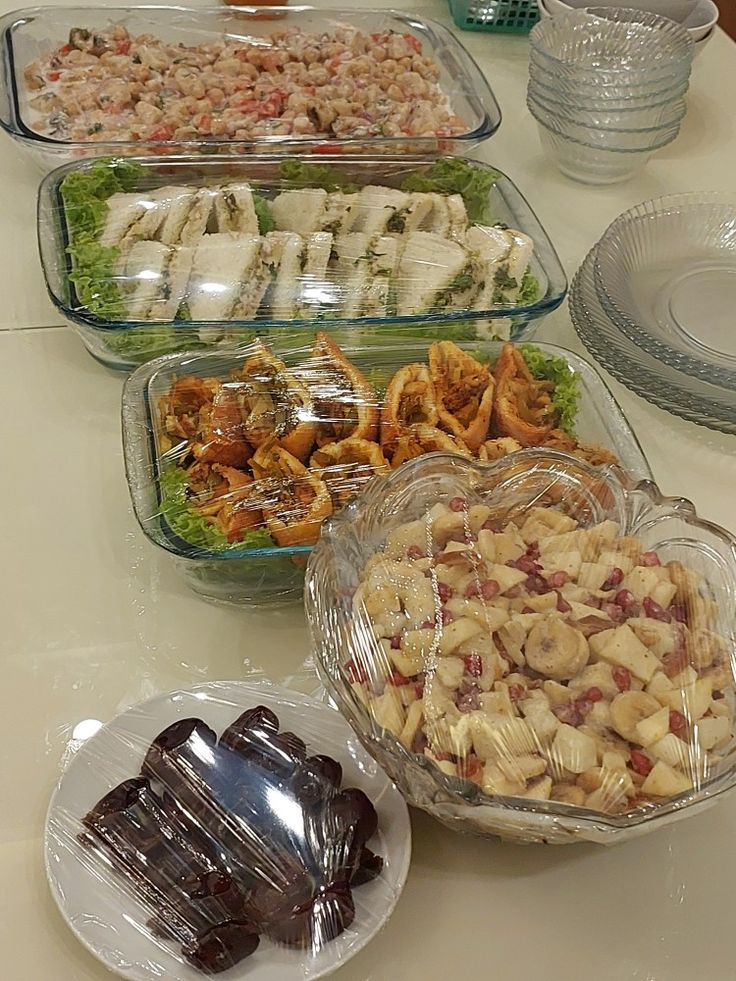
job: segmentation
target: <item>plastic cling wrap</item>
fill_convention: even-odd
[[[75,754],[52,799],[46,826],[46,864],[55,899],[74,932],[109,968],[135,981],[159,978],[184,981],[217,974],[256,981],[304,981],[324,976],[366,944],[391,913],[403,887],[410,856],[410,828],[405,803],[334,710],[303,695],[262,682],[211,684],[154,698],[127,711],[100,730]]]
[[[326,525],[308,566],[306,605],[319,672],[358,734],[409,799],[451,825],[522,841],[564,842],[586,840],[610,843],[697,811],[735,783],[733,662],[736,591],[736,539],[697,516],[689,501],[663,497],[651,482],[633,482],[615,468],[598,469],[557,451],[533,448],[486,466],[448,455],[419,459],[374,484]]]
[[[333,335],[320,334],[312,347],[257,341],[236,353],[171,356],[143,368],[129,379],[124,396],[124,438],[129,483],[137,516],[147,536],[179,557],[181,566],[196,589],[214,598],[251,601],[298,595],[307,553],[318,538],[322,522],[365,488],[374,477],[396,469],[407,461],[431,452],[453,452],[468,459],[492,460],[531,445],[543,444],[574,452],[595,464],[618,462],[641,477],[649,475],[645,460],[611,396],[589,366],[558,348],[504,345],[460,346],[448,341],[361,347],[338,345]]]
[[[462,46],[444,26],[394,11],[364,9],[320,10],[307,6],[229,9],[216,5],[206,8],[126,6],[34,8],[12,12],[1,22],[5,98],[0,123],[45,166],[109,152],[124,154],[234,152],[366,152],[438,153],[471,147],[490,136],[501,123],[500,111],[486,79]]]
[[[551,244],[529,207],[508,178],[484,164],[448,157],[429,160],[310,158],[277,159],[239,158],[225,164],[221,158],[203,157],[167,161],[110,159],[63,168],[47,178],[39,198],[39,240],[49,290],[60,311],[75,325],[92,353],[110,366],[124,368],[170,351],[230,345],[252,338],[255,329],[332,329],[348,324],[365,332],[408,332],[459,339],[519,336],[563,300],[567,283]]]

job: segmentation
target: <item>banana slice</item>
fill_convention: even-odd
[[[559,681],[570,679],[580,672],[588,661],[590,651],[585,636],[556,617],[542,620],[534,625],[527,638],[525,653],[528,666],[548,678]]]
[[[661,706],[658,700],[648,693],[641,691],[628,691],[620,694],[613,699],[610,706],[610,713],[612,726],[623,738],[635,743],[639,743],[639,736],[637,730],[637,725],[660,711]]]

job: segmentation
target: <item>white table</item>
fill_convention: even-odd
[[[178,581],[167,557],[146,543],[131,514],[121,458],[119,424],[120,378],[97,366],[48,303],[36,257],[34,208],[37,176],[7,139],[0,141],[0,193],[3,205],[0,328],[2,593],[0,715],[0,976],[5,981],[91,981],[109,976],[67,931],[48,894],[42,864],[41,834],[47,799],[84,720],[105,720],[146,696],[205,680],[264,674],[278,681],[310,673],[309,649],[300,608],[260,613],[217,608],[192,596]],[[736,976],[730,875],[736,876],[736,797],[690,822],[620,847],[523,848],[456,836],[421,814],[414,814],[414,859],[405,892],[387,928],[338,974],[341,981],[437,981],[456,974],[521,981],[543,976],[550,981],[729,981]],[[591,189],[559,177],[541,154],[533,122],[524,107],[527,42],[521,38],[463,33],[462,38],[488,74],[505,114],[501,130],[478,154],[510,174],[528,197],[557,246],[569,277],[612,217],[639,201],[668,192],[733,187],[736,131],[732,123],[736,47],[720,32],[695,66],[689,112],[680,139],[650,162],[641,178],[615,188]],[[736,440],[700,429],[657,410],[614,384],[613,388],[643,444],[662,489],[692,497],[702,514],[735,527]],[[564,308],[544,322],[540,337],[579,349]],[[417,9],[448,23],[445,2],[428,0]]]

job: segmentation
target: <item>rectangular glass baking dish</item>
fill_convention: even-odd
[[[388,10],[354,9],[320,10],[309,6],[188,8],[180,6],[101,6],[97,8],[70,6],[25,8],[0,19],[0,55],[3,69],[0,87],[0,123],[7,133],[28,151],[44,170],[87,156],[159,154],[163,153],[324,152],[327,148],[342,152],[424,153],[466,151],[494,133],[501,121],[500,110],[486,78],[466,50],[445,27],[411,14]],[[452,136],[357,136],[350,138],[302,137],[254,134],[250,139],[212,138],[203,131],[182,141],[158,136],[156,140],[90,140],[74,141],[44,132],[33,117],[23,70],[38,57],[63,45],[73,30],[101,31],[121,22],[132,36],[151,34],[171,44],[215,42],[225,37],[238,40],[252,38],[260,42],[274,31],[292,27],[323,34],[346,23],[369,35],[392,32],[413,35],[439,68],[439,84],[453,114],[462,120],[462,130]]]
[[[172,459],[172,451],[162,444],[162,433],[157,406],[176,378],[191,375],[225,380],[255,351],[252,344],[239,349],[220,352],[195,352],[165,356],[142,366],[127,379],[122,398],[122,428],[127,479],[136,517],[147,539],[172,554],[179,572],[194,591],[215,602],[249,605],[298,600],[302,593],[304,570],[312,546],[272,547],[247,550],[216,551],[191,545],[172,530],[162,510],[162,474]],[[617,403],[596,371],[583,359],[569,351],[547,344],[535,346],[545,355],[564,359],[579,381],[579,399],[574,432],[580,440],[612,450],[624,470],[636,479],[651,479],[651,471],[636,438]],[[383,337],[359,347],[351,335],[333,335],[344,355],[380,389],[400,367],[427,360],[428,342]],[[297,335],[280,334],[266,339],[273,352],[288,366],[297,364],[309,355],[312,346]],[[463,349],[485,360],[494,361],[503,349],[500,342],[460,345]]]
[[[406,334],[462,340],[510,336],[514,341],[530,336],[537,322],[562,303],[568,283],[554,247],[531,208],[511,179],[485,163],[453,157],[411,159],[380,157],[323,157],[319,162],[319,173],[330,180],[359,186],[379,184],[397,188],[409,177],[423,179],[440,167],[459,168],[476,175],[485,188],[472,199],[489,217],[484,221],[498,222],[531,238],[534,246],[528,269],[538,285],[533,302],[520,298],[511,305],[501,302],[484,311],[463,309],[418,315],[343,317],[331,310],[328,319],[277,319],[260,313],[250,320],[207,321],[203,320],[138,321],[100,317],[81,302],[71,278],[75,272],[68,251],[70,235],[60,188],[65,181],[117,164],[86,161],[66,165],[46,177],[39,190],[38,233],[41,260],[50,297],[66,320],[71,323],[92,355],[108,367],[125,371],[165,353],[242,343],[265,331],[359,328],[361,334]],[[136,158],[132,163],[140,170],[131,189],[145,194],[164,186],[202,187],[243,180],[267,199],[298,185],[281,168],[310,167],[314,158],[296,156],[286,163],[277,156],[232,157],[189,157],[178,158]],[[116,288],[125,281],[110,274],[106,283]],[[350,296],[351,288],[337,282],[340,296]],[[306,274],[299,285],[311,288]]]

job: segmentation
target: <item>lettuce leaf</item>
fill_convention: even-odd
[[[254,207],[258,222],[259,232],[262,236],[276,229],[276,223],[271,213],[269,204],[266,198],[253,191],[252,196]]]
[[[313,164],[300,160],[286,160],[280,164],[280,173],[284,182],[294,189],[315,188],[322,188],[329,192],[337,192],[352,193],[358,191],[358,185],[349,181],[337,171],[326,165]]]
[[[465,160],[457,159],[440,159],[426,170],[408,175],[401,184],[401,190],[412,193],[440,193],[445,195],[459,194],[463,197],[470,222],[487,223],[492,218],[489,199],[489,192],[501,175],[495,171],[482,169]]]
[[[196,547],[214,551],[240,550],[269,548],[275,545],[274,540],[266,529],[256,529],[248,531],[240,541],[230,543],[221,532],[192,506],[187,495],[188,482],[185,471],[177,466],[173,466],[162,472],[159,483],[161,498],[160,513],[174,533],[188,543]]]
[[[524,344],[519,346],[531,373],[536,379],[551,381],[554,385],[552,396],[552,402],[558,412],[558,427],[569,434],[574,435],[576,418],[578,413],[579,383],[577,376],[564,358],[547,355],[534,345]]]
[[[528,306],[533,304],[539,300],[541,296],[541,287],[539,282],[528,268],[523,276],[522,283],[518,299],[518,304],[522,306]]]

